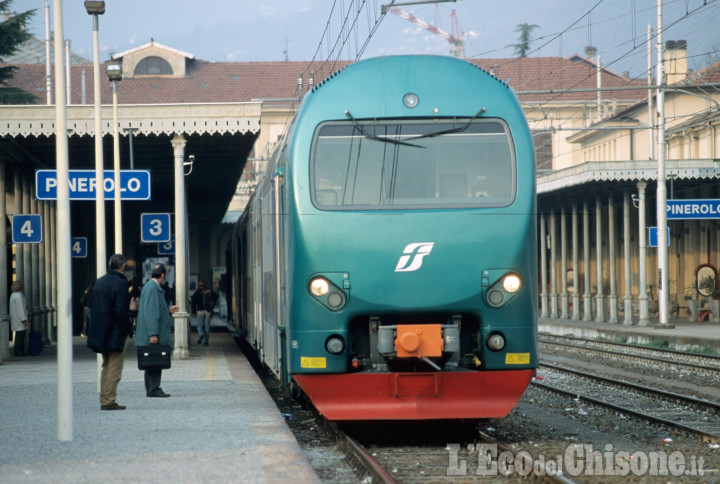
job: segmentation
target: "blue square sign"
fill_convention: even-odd
[[[171,240],[171,219],[169,213],[147,213],[145,214],[141,214],[141,242],[145,243],[162,242],[167,242]]]
[[[71,240],[71,258],[87,258],[87,237],[72,237]]]
[[[42,243],[42,215],[38,214],[25,215],[17,214],[12,216],[12,240],[14,244],[25,243]]]

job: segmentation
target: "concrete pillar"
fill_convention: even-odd
[[[590,321],[592,318],[592,304],[590,288],[590,254],[589,215],[589,205],[587,201],[583,201],[583,250],[584,272],[583,314],[583,321]]]
[[[637,183],[639,202],[639,235],[638,239],[639,247],[639,294],[638,298],[639,304],[639,317],[638,326],[649,326],[649,316],[647,290],[647,269],[646,265],[647,261],[646,228],[646,204],[645,191],[647,183],[643,181]]]
[[[614,324],[618,323],[618,304],[616,264],[616,243],[617,243],[615,231],[615,209],[614,200],[611,195],[608,200],[608,220],[609,260],[610,293],[608,298],[609,302],[609,318],[608,322]]]
[[[22,178],[17,167],[14,171],[14,214],[23,214],[23,206],[22,202],[23,198],[23,189]],[[13,281],[18,280],[22,280],[24,276],[24,254],[25,244],[14,244],[15,250],[15,277]]]
[[[560,278],[561,288],[560,301],[561,319],[569,319],[568,308],[568,295],[567,288],[568,284],[567,277],[567,218],[565,208],[561,206],[560,221],[561,231],[560,242],[561,264],[561,269]]]
[[[628,325],[633,325],[632,292],[631,263],[631,253],[630,248],[631,242],[630,219],[630,194],[626,191],[623,196],[623,216],[624,258],[624,285],[625,289],[624,294],[624,319],[623,324]]]
[[[24,282],[24,289],[23,291],[25,296],[30,320],[34,319],[34,311],[32,271],[32,249],[31,244],[16,244],[19,245],[24,245],[23,256],[23,271],[21,280]],[[30,199],[30,184],[27,176],[21,176],[23,185],[22,208],[22,214],[31,214]],[[25,353],[29,353],[29,337],[26,337],[25,340]],[[34,327],[31,321],[31,329],[34,329]],[[29,329],[27,335],[29,336]]]
[[[572,251],[573,283],[572,306],[572,320],[580,320],[580,297],[579,274],[578,234],[578,206],[573,202],[572,213]]]
[[[188,326],[189,314],[187,310],[187,282],[188,278],[186,260],[187,247],[185,201],[184,166],[185,147],[187,142],[182,135],[175,135],[171,141],[174,152],[175,210],[175,233],[176,253],[175,280],[176,302],[179,306],[179,311],[174,314],[175,337],[173,359],[189,359],[189,350],[188,341],[189,333]]]
[[[551,311],[550,318],[558,318],[558,304],[557,281],[557,248],[558,244],[557,237],[556,217],[554,212],[551,212],[550,217],[550,255],[551,259],[550,270],[550,301]]]
[[[49,201],[43,201],[43,213],[44,227],[46,227],[47,234],[44,246],[45,250],[45,260],[44,287],[45,296],[44,303],[46,315],[45,322],[45,328],[44,333],[47,335],[48,343],[52,344],[54,338],[53,329],[52,286],[53,288],[52,271],[52,263],[51,259],[52,243],[53,238],[52,233],[52,226],[50,213],[52,203]]]
[[[51,224],[51,228],[50,232],[51,236],[51,269],[52,273],[51,277],[52,291],[52,324],[57,332],[58,314],[58,283],[57,260],[57,203],[53,202],[51,205],[50,218]]]
[[[43,313],[40,304],[40,273],[39,244],[36,243],[31,245],[32,293],[32,312],[34,316],[31,325],[32,330],[38,332],[42,331],[42,327]],[[31,183],[29,192],[30,206],[30,213],[34,214],[38,214],[38,203],[35,196],[34,183]],[[42,228],[44,232],[45,227]],[[43,237],[46,235],[43,233]]]
[[[548,317],[548,304],[547,281],[547,250],[546,217],[544,212],[540,212],[540,264],[541,304],[540,317],[544,318]]]
[[[47,321],[48,315],[45,297],[46,294],[45,289],[47,285],[46,280],[46,275],[45,271],[46,267],[45,250],[47,245],[48,235],[48,226],[45,222],[45,202],[41,201],[36,202],[38,212],[41,216],[42,221],[43,233],[42,243],[38,245],[38,310],[40,315],[39,330],[42,335],[43,344],[48,345],[51,343],[50,336],[47,330]]]
[[[596,217],[596,229],[595,233],[596,237],[596,283],[597,287],[596,298],[596,304],[597,308],[595,321],[599,322],[605,322],[605,300],[603,286],[603,272],[602,227],[602,207],[600,198],[596,197],[595,207]]]
[[[11,270],[7,256],[7,221],[5,181],[6,181],[6,163],[4,158],[0,156],[0,273],[3,275],[0,278],[0,361],[10,359],[9,344],[9,319],[8,297],[9,291],[6,274]]]

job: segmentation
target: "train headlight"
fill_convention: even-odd
[[[518,272],[514,271],[494,270],[496,279],[495,282],[485,287],[485,300],[488,305],[493,308],[499,308],[506,305],[521,292],[523,285],[522,277]],[[490,276],[490,271],[485,271],[484,277]]]
[[[311,294],[317,297],[321,297],[326,295],[329,291],[329,284],[327,280],[323,278],[319,277],[312,280],[310,284],[310,290]]]
[[[333,309],[336,309],[343,305],[344,300],[343,295],[338,292],[331,292],[328,296],[326,300],[328,305]]]
[[[504,336],[500,333],[493,333],[489,335],[486,341],[486,344],[489,349],[496,352],[502,350],[505,346],[506,342]]]
[[[313,298],[331,311],[338,311],[342,309],[346,306],[348,299],[348,295],[344,290],[339,287],[342,286],[349,290],[349,281],[347,274],[343,274],[343,278],[334,281],[331,273],[329,277],[318,275],[312,276],[308,284],[308,291]]]
[[[406,93],[403,97],[402,102],[403,100],[403,103],[406,107],[411,109],[416,107],[419,103],[419,97],[414,93]]]
[[[520,290],[522,286],[522,282],[520,278],[517,274],[507,274],[503,279],[503,288],[507,293],[513,294]]]
[[[328,338],[325,345],[326,349],[329,353],[333,355],[337,355],[343,352],[345,345],[344,339],[338,335],[333,335]]]

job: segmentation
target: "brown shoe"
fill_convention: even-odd
[[[120,405],[115,402],[111,403],[113,404],[105,405],[101,405],[101,410],[122,410],[126,409],[126,406],[124,406]]]

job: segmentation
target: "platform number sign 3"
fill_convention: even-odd
[[[170,213],[147,213],[145,214],[141,214],[141,240],[143,243],[162,242],[167,242],[171,240]]]
[[[38,214],[23,215],[17,214],[12,217],[12,240],[14,244],[23,243],[42,243],[42,215]]]

